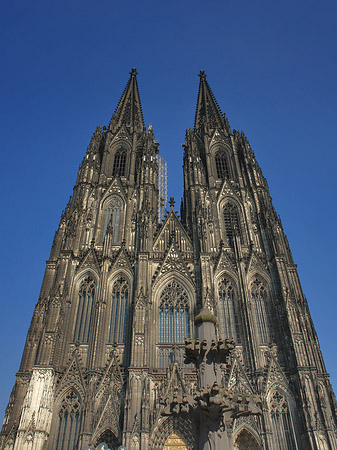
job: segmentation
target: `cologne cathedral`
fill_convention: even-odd
[[[273,206],[267,183],[244,134],[230,128],[226,115],[222,114],[205,75],[201,70],[194,127],[186,131],[183,159],[184,192],[179,214],[172,197],[166,211],[166,165],[159,152],[152,125],[145,127],[138,88],[136,69],[132,69],[126,88],[108,126],[96,128],[79,169],[73,195],[62,214],[47,263],[40,295],[34,311],[16,381],[10,397],[0,437],[0,450],[188,450],[337,450],[336,403],[309,310],[281,221]]]

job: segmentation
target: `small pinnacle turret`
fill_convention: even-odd
[[[130,77],[122,96],[119,102],[115,112],[112,117],[109,128],[115,132],[124,125],[129,131],[131,133],[135,132],[140,133],[144,131],[144,123],[139,92],[137,81],[137,69],[133,67],[130,73]]]

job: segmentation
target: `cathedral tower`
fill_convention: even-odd
[[[166,202],[165,163],[159,153],[152,126],[145,128],[137,82],[137,70],[132,69],[129,80],[108,127],[96,128],[79,170],[73,194],[61,217],[47,264],[40,295],[34,311],[20,367],[7,409],[0,439],[0,450],[80,450],[101,448],[103,442],[112,450],[122,445],[128,450],[189,449],[337,450],[336,402],[324,364],[317,337],[283,228],[273,206],[267,183],[244,134],[231,129],[226,116],[222,114],[203,71],[201,72],[194,129],[187,129],[184,147],[184,195],[179,216],[171,198],[169,212],[162,214]]]

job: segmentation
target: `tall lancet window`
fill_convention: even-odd
[[[78,440],[82,413],[80,400],[76,392],[71,389],[63,400],[59,411],[57,432],[55,450],[72,450],[78,447]]]
[[[141,180],[141,170],[142,158],[142,154],[141,152],[137,152],[135,162],[135,181],[136,183]]]
[[[113,171],[112,175],[114,176],[118,176],[120,177],[125,176],[126,168],[126,150],[122,149],[118,149],[120,150],[117,150],[114,158]]]
[[[120,232],[121,220],[123,203],[121,198],[115,195],[109,202],[105,212],[105,217],[104,232],[103,236],[104,238],[109,228],[112,234],[112,244],[116,244],[120,243],[121,239]]]
[[[188,299],[186,291],[180,284],[173,280],[167,284],[162,293],[160,298],[159,315],[159,339],[161,343],[183,343],[185,338],[186,337],[190,337],[189,323],[189,314]]]
[[[286,399],[284,395],[277,391],[275,391],[272,396],[269,404],[271,416],[274,441],[278,450],[297,450],[296,438],[295,436],[293,423],[290,410]]]
[[[80,287],[78,297],[76,319],[74,332],[73,339],[76,342],[84,343],[88,343],[89,337],[90,326],[92,317],[94,300],[95,294],[95,283],[93,279],[89,276],[82,281]]]
[[[231,247],[233,244],[233,238],[236,233],[242,240],[242,233],[238,209],[236,205],[232,203],[227,203],[224,208],[223,212],[224,216],[224,221],[227,243]]]
[[[219,302],[221,317],[222,330],[225,338],[233,338],[236,343],[240,343],[240,336],[238,318],[238,299],[232,282],[229,278],[225,277],[220,281],[218,289],[219,295]]]
[[[125,343],[126,332],[127,326],[127,316],[129,296],[129,285],[127,281],[124,277],[119,277],[115,282],[112,289],[111,304],[110,324],[109,331],[109,337],[108,339],[109,343],[117,343],[115,344]]]
[[[216,165],[217,177],[221,179],[229,179],[230,177],[229,166],[226,152],[222,150],[219,150],[215,155],[215,163]]]
[[[271,338],[270,333],[270,329],[268,309],[268,292],[266,287],[264,283],[260,280],[256,278],[251,285],[252,306],[258,337],[260,344],[265,344],[269,343]]]

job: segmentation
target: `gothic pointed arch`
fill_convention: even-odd
[[[117,244],[121,242],[122,238],[122,233],[121,233],[123,221],[124,202],[120,196],[115,194],[115,195],[110,196],[108,200],[104,204],[104,217],[103,240],[106,235],[108,231],[111,234],[112,244]]]
[[[112,176],[115,177],[124,177],[126,174],[127,155],[127,151],[124,147],[120,147],[115,151],[114,156],[112,172]]]
[[[240,429],[238,433],[234,439],[234,450],[260,450],[263,448],[262,447],[259,441],[253,433],[245,427],[244,427]]]
[[[149,447],[150,450],[168,450],[165,446],[168,440],[173,434],[179,437],[184,443],[186,450],[196,450],[197,439],[198,439],[196,426],[194,421],[191,417],[179,415],[181,416],[170,416],[160,419],[154,428],[150,440],[151,443]]]
[[[82,400],[77,390],[70,386],[69,388],[61,397],[56,400],[55,405],[52,422],[51,433],[51,448],[55,450],[70,450],[77,448],[82,418],[83,408]]]
[[[89,271],[83,277],[79,279],[74,293],[76,301],[74,303],[74,319],[75,317],[71,338],[73,342],[88,343],[89,339],[90,331],[92,320],[97,284],[95,279]]]
[[[215,166],[216,172],[215,172],[217,178],[222,180],[231,178],[230,173],[230,167],[228,155],[225,149],[223,148],[219,148],[215,151],[214,156]]]
[[[273,437],[278,449],[281,450],[297,450],[298,448],[294,423],[294,409],[290,398],[290,394],[285,392],[280,387],[276,387],[268,394],[268,405],[272,427]]]
[[[154,290],[153,295],[155,302],[155,308],[154,312],[156,321],[159,325],[157,331],[157,346],[156,348],[157,354],[156,358],[158,367],[164,369],[171,363],[176,362],[183,364],[184,360],[184,343],[185,337],[190,337],[192,334],[191,307],[193,303],[193,295],[194,289],[189,280],[178,273],[171,272],[164,276]]]
[[[268,344],[272,341],[271,322],[270,312],[271,304],[271,296],[268,284],[264,278],[263,278],[257,274],[251,278],[249,286],[250,286],[250,290],[251,310],[259,344]]]
[[[112,450],[117,450],[121,444],[120,440],[115,436],[115,434],[108,428],[101,433],[98,439],[96,439],[94,447],[96,447],[95,448],[101,444],[106,444],[109,449]]]
[[[128,321],[128,312],[131,296],[129,279],[123,272],[119,272],[113,279],[111,283],[111,287],[109,290],[108,313],[109,320],[108,327],[108,343],[121,344],[125,343]]]
[[[223,235],[224,241],[229,247],[233,247],[234,243],[234,236],[240,237],[241,243],[245,243],[245,235],[242,215],[241,210],[237,202],[227,199],[221,204],[221,214],[220,216],[223,223],[224,237]]]
[[[224,274],[218,278],[217,288],[219,305],[219,311],[221,332],[224,338],[233,338],[237,344],[241,344],[241,336],[239,320],[240,314],[240,309],[238,292],[236,284],[232,278],[226,274]]]

